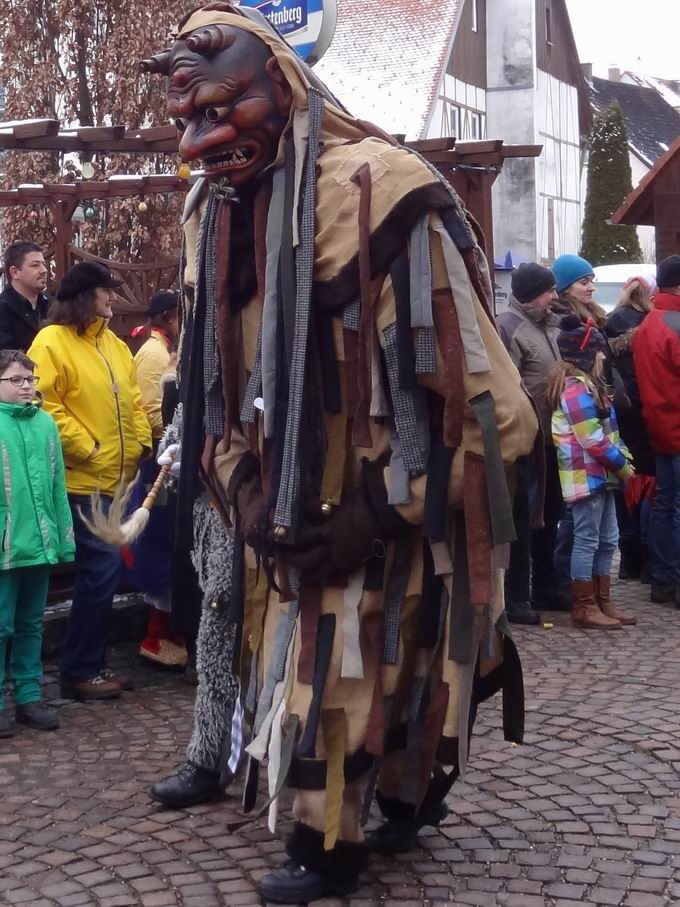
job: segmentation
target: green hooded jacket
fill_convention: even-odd
[[[35,404],[20,404],[0,403],[0,571],[70,561],[74,558],[75,548],[71,515],[65,488],[63,457],[59,435],[54,419]]]

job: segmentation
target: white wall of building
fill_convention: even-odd
[[[535,103],[535,143],[543,145],[543,152],[536,162],[536,258],[547,265],[561,254],[579,252],[581,233],[581,189],[578,96],[576,88],[537,68]]]
[[[505,143],[530,144],[535,143],[535,0],[487,0],[487,139],[502,139]],[[531,158],[508,159],[493,188],[494,230],[494,246],[496,258],[502,258],[508,250],[530,260],[536,256],[536,160]]]
[[[436,138],[454,136],[460,140],[486,139],[486,90],[464,82],[446,73],[440,83],[435,107],[425,138]]]

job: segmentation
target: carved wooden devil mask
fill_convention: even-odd
[[[292,93],[276,59],[261,39],[247,31],[224,24],[213,24],[178,38],[171,49],[144,62],[141,68],[169,76],[168,110],[180,134],[179,154],[187,162],[201,158],[207,178],[226,178],[235,188],[250,182],[276,159],[281,136],[289,118]]]

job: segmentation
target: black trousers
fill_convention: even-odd
[[[552,599],[557,587],[557,580],[553,559],[558,524],[564,509],[555,448],[547,445],[545,449],[546,467],[544,513],[544,528],[531,530],[532,516],[535,508],[533,501],[536,496],[536,485],[534,463],[528,456],[518,463],[516,488],[513,511],[518,540],[511,545],[510,566],[506,576],[506,601],[511,602],[522,602],[531,601],[539,607],[541,602]]]

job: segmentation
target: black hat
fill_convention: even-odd
[[[584,371],[590,371],[594,365],[597,353],[605,349],[606,341],[601,331],[591,323],[590,318],[586,324],[574,315],[567,315],[560,320],[560,331],[557,337],[557,343],[562,359],[574,365]]]
[[[680,286],[680,255],[672,255],[667,257],[657,264],[656,280],[659,288],[667,288]]]
[[[517,301],[523,304],[529,303],[543,293],[553,289],[556,285],[556,280],[551,270],[532,262],[530,263],[523,263],[512,273],[511,282],[512,292]]]
[[[179,298],[177,293],[169,290],[160,290],[154,294],[151,298],[149,307],[146,313],[147,317],[152,318],[166,311],[177,308],[179,303]]]
[[[96,262],[86,261],[77,264],[67,271],[61,281],[56,293],[57,299],[61,301],[75,298],[80,293],[99,288],[109,288],[113,289],[122,286],[123,281],[116,279],[110,271],[103,265]]]

